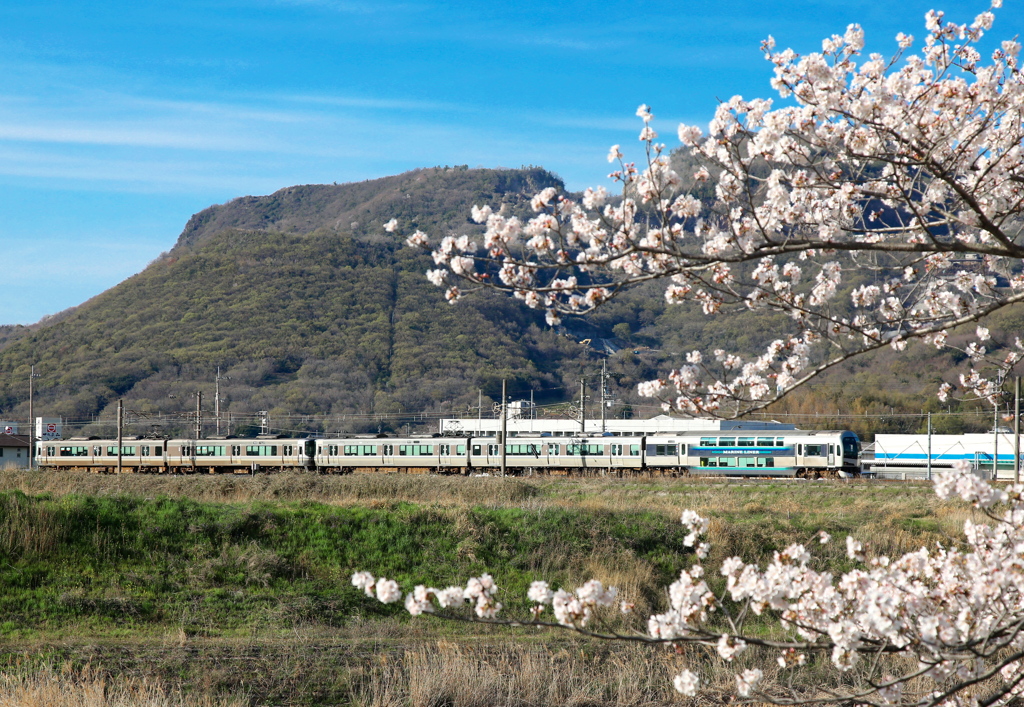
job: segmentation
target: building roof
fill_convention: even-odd
[[[17,447],[28,448],[29,444],[28,435],[11,435],[3,433],[0,433],[0,447],[9,448],[15,448]]]

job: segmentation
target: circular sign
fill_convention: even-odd
[[[49,423],[46,425],[46,429],[47,433],[55,433],[56,431],[56,425],[53,423]]]
[[[11,426],[6,426],[3,431],[7,434],[12,434],[13,432],[13,427]]]

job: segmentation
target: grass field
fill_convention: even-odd
[[[572,586],[592,576],[619,587],[642,613],[664,606],[664,588],[693,558],[678,520],[681,509],[692,508],[711,518],[712,566],[731,554],[762,561],[792,541],[811,542],[822,528],[840,540],[816,549],[821,565],[838,572],[848,567],[842,536],[854,534],[878,553],[897,554],[939,541],[955,543],[970,508],[938,501],[928,484],[871,482],[720,482],[662,479],[539,479],[455,478],[403,475],[207,477],[109,476],[0,471],[0,662],[20,685],[59,683],[45,676],[63,675],[69,690],[103,680],[140,698],[111,704],[193,704],[152,699],[243,700],[237,704],[494,705],[635,705],[677,702],[668,680],[681,656],[594,642],[559,632],[538,632],[408,618],[401,609],[372,602],[350,587],[351,572],[361,568],[396,579],[407,588],[421,582],[443,587],[488,570],[495,576],[508,612],[524,614],[528,582],[540,578]],[[627,627],[643,628],[639,615]]]

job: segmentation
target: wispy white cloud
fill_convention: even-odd
[[[349,0],[262,0],[261,4],[291,7],[310,7],[343,14],[362,15],[374,15],[386,13],[422,11],[429,9],[428,5],[417,3],[409,3],[403,2],[397,3]]]
[[[297,103],[325,106],[358,108],[363,109],[424,111],[445,111],[466,110],[465,106],[450,102],[428,101],[409,99],[384,98],[365,96],[345,96],[325,94],[266,94],[265,98]]]

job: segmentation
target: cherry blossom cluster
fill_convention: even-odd
[[[963,541],[955,546],[924,548],[897,558],[874,554],[854,537],[846,537],[846,555],[855,567],[839,576],[823,570],[805,545],[797,542],[776,553],[764,568],[731,556],[717,569],[725,584],[716,595],[708,584],[703,564],[696,562],[668,587],[668,610],[649,616],[646,633],[620,633],[596,618],[601,607],[631,608],[614,588],[592,579],[573,591],[554,590],[544,581],[534,581],[526,596],[533,606],[529,620],[498,619],[502,606],[493,599],[497,588],[488,574],[442,591],[418,585],[406,598],[405,607],[413,615],[430,613],[443,617],[472,601],[478,620],[510,624],[561,627],[599,637],[678,647],[702,646],[730,665],[752,648],[776,653],[780,677],[769,682],[759,667],[745,667],[734,674],[738,699],[778,704],[823,703],[942,706],[1004,705],[1024,694],[1024,485],[997,488],[972,474],[967,463],[937,475],[934,487],[939,498],[970,502],[989,522],[965,521]],[[352,584],[383,603],[398,603],[403,595],[395,582],[360,571],[352,576]],[[697,695],[703,683],[696,662],[673,678],[674,687],[685,696]],[[685,544],[700,547],[709,521],[687,510],[681,520],[691,534]],[[772,635],[744,629],[750,615],[773,619],[778,626]],[[820,685],[820,664],[825,660],[846,677],[831,686]],[[830,542],[829,534],[817,533],[818,545]],[[551,606],[555,622],[546,621],[543,613]],[[900,655],[913,660],[894,661]]]
[[[434,602],[443,609],[463,606],[467,602],[473,603],[476,616],[482,619],[490,619],[496,617],[502,608],[502,604],[496,600],[494,595],[499,590],[490,574],[484,574],[468,581],[465,587],[451,586],[442,590],[418,584],[405,598],[405,607],[412,616],[435,612]],[[381,577],[376,579],[368,572],[363,571],[354,573],[351,579],[353,586],[364,591],[367,596],[388,604],[401,601],[403,595],[396,581]]]
[[[1019,70],[1020,43],[1008,39],[983,58],[979,43],[993,24],[1000,0],[967,24],[950,23],[941,11],[927,13],[923,42],[899,33],[893,55],[864,54],[864,31],[856,24],[822,42],[821,51],[805,54],[778,49],[770,36],[761,47],[774,72],[772,86],[783,100],[733,98],[720,104],[707,128],[682,125],[676,134],[698,167],[680,175],[653,126],[654,117],[648,105],[638,109],[645,160],[637,167],[617,144],[608,153],[619,195],[597,186],[577,198],[548,187],[531,198],[531,218],[477,205],[470,214],[483,233],[445,236],[434,246],[419,230],[407,242],[431,251],[436,265],[427,275],[453,302],[479,286],[506,290],[557,325],[564,315],[587,313],[632,285],[663,279],[667,302],[694,302],[709,316],[742,308],[786,313],[792,331],[772,342],[760,356],[746,357],[726,352],[693,352],[694,361],[640,389],[670,407],[694,414],[737,415],[763,407],[804,380],[853,355],[888,345],[900,351],[914,338],[943,349],[950,331],[1024,298],[1022,215],[1024,203],[1024,75]],[[980,337],[967,348],[973,370],[943,389],[944,396],[955,388],[993,399],[997,393],[989,368],[1007,369],[1024,358],[1021,347],[1011,347],[1004,360],[992,359]],[[397,219],[385,226],[398,233]]]

